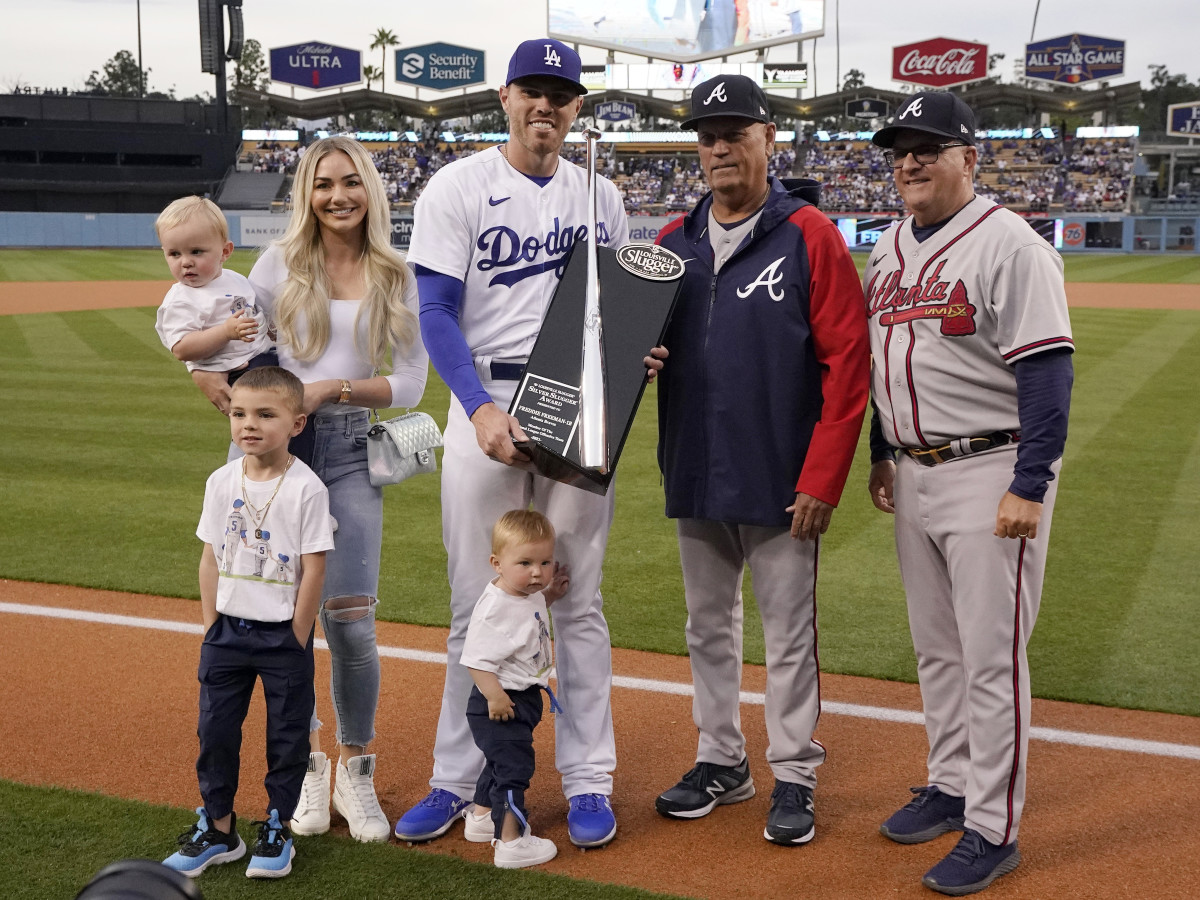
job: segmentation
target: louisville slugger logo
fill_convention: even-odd
[[[587,239],[588,226],[560,225],[559,219],[555,217],[553,227],[545,236],[524,236],[508,226],[496,226],[485,230],[477,240],[477,248],[486,255],[475,264],[480,272],[503,269],[491,278],[489,284],[511,286],[522,280],[553,270],[557,278],[561,278],[566,262],[566,256],[575,243]],[[605,222],[597,222],[597,236],[599,244],[608,244],[611,239]]]
[[[778,302],[784,298],[784,292],[775,288],[783,279],[783,274],[779,270],[786,257],[780,257],[764,269],[753,282],[737,290],[737,296],[741,299],[748,298],[756,287],[764,286],[773,301]]]

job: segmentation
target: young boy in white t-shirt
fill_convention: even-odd
[[[267,320],[256,304],[253,289],[245,276],[222,268],[233,250],[223,212],[211,201],[194,195],[174,200],[156,219],[155,229],[175,284],[164,297],[156,316],[156,330],[165,347],[178,359],[186,362],[188,370],[228,372],[231,385],[248,367],[279,364]]]
[[[467,716],[472,736],[485,757],[485,765],[477,783],[473,809],[466,810],[466,840],[493,843],[495,866],[506,868],[527,867],[548,861],[556,855],[555,843],[531,834],[524,806],[524,794],[534,770],[533,732],[542,715],[541,690],[549,693],[552,711],[557,711],[557,703],[547,684],[553,661],[548,609],[569,587],[569,571],[554,561],[555,531],[544,515],[532,510],[512,510],[493,525],[491,563],[497,574],[477,603],[469,624],[461,656],[475,683],[467,702]]]
[[[310,468],[290,454],[287,442],[304,427],[303,384],[285,369],[271,366],[251,368],[233,385],[230,401],[231,438],[244,455],[217,470],[208,479],[197,536],[204,542],[199,571],[204,634],[200,655],[199,753],[196,766],[203,806],[198,809],[199,821],[179,838],[180,849],[163,864],[194,878],[209,866],[241,859],[247,848],[237,832],[233,804],[238,781],[242,728],[257,678],[262,681],[267,712],[268,816],[259,826],[247,877],[278,878],[290,873],[295,848],[286,824],[293,816],[308,765],[310,720],[314,703],[313,631],[323,586],[326,552],[334,547],[327,489]]]

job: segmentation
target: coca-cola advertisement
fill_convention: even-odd
[[[893,80],[907,82],[929,87],[945,87],[962,84],[987,78],[988,45],[940,37],[893,48]]]

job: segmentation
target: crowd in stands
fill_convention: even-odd
[[[1039,213],[1055,210],[1080,212],[1124,209],[1129,195],[1135,151],[1132,139],[1010,139],[980,141],[976,192],[1017,211]],[[884,213],[901,211],[902,203],[881,150],[867,141],[807,143],[798,149],[779,146],[769,162],[769,172],[779,177],[800,176],[815,179],[822,183],[821,207],[828,213]],[[623,194],[629,214],[664,215],[691,209],[708,192],[697,154],[689,152],[655,155],[618,153],[615,144],[600,144],[596,170],[615,182]],[[430,139],[420,143],[402,143],[371,153],[393,204],[406,205],[415,201],[430,176],[445,164],[490,145],[465,143],[446,144]],[[276,144],[259,146],[242,157],[256,172],[294,171],[298,150]],[[586,165],[586,144],[567,143],[563,155],[580,166]]]

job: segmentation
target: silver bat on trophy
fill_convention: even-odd
[[[607,474],[609,463],[609,450],[607,430],[607,412],[603,347],[603,329],[600,305],[600,287],[597,256],[597,240],[598,236],[596,198],[597,186],[596,165],[597,145],[602,133],[598,129],[590,128],[584,131],[587,148],[588,220],[587,261],[580,394],[580,465]]]

